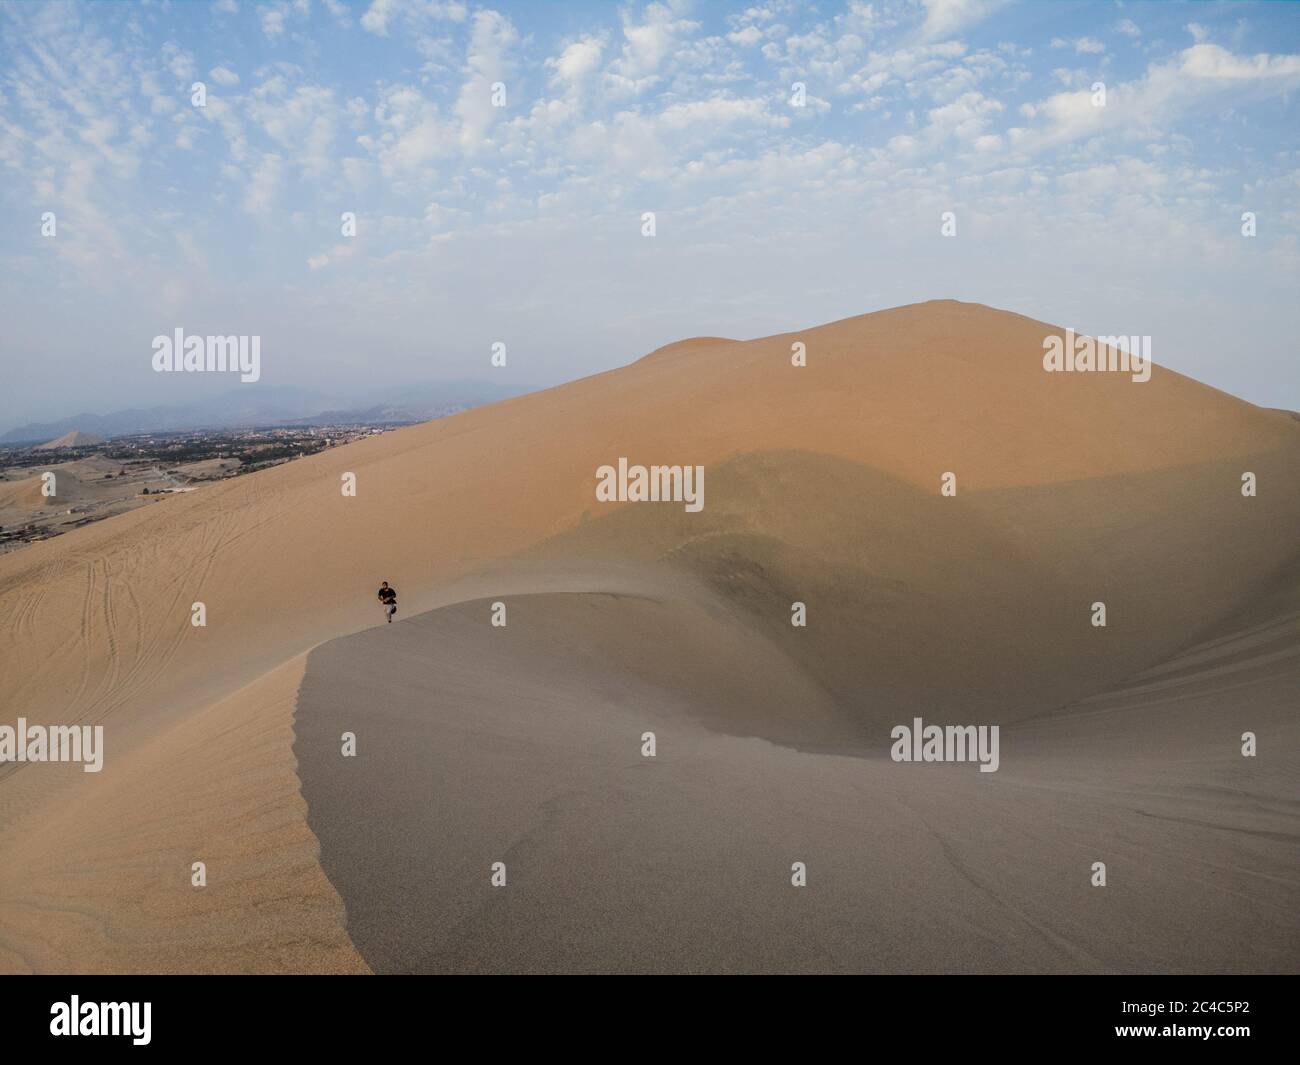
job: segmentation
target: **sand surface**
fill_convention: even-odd
[[[979,306],[940,300],[747,343],[708,337],[665,348],[627,367],[212,485],[0,557],[0,722],[103,723],[108,753],[102,774],[54,765],[0,766],[0,967],[6,970],[775,969],[1294,969],[1297,959],[1294,691],[1300,423],[1157,368],[1151,380],[1042,372],[1042,338],[1055,327]],[[894,764],[885,757],[889,727],[916,714],[933,721],[998,723],[1007,729],[1001,770]],[[596,503],[594,469],[618,461],[706,464],[706,509]],[[373,597],[380,578],[399,587],[402,620],[384,627]],[[1111,884],[1088,889],[1088,866],[1110,855]],[[500,859],[511,869],[506,889],[487,887],[488,865]],[[360,736],[358,759],[337,755],[344,724]],[[652,764],[638,754],[645,729],[663,732]],[[791,861],[809,862],[809,888],[789,887]],[[1242,730],[1260,733],[1260,757],[1240,757]],[[508,602],[506,629],[486,623],[492,600]],[[209,887],[190,887],[194,860],[208,861]],[[808,604],[808,628],[789,625],[791,601]],[[1095,600],[1108,605],[1106,629],[1088,624]],[[1258,475],[1258,497],[1241,497],[1242,472]],[[793,342],[807,344],[808,367],[789,365]],[[938,494],[947,471],[959,478],[955,499]],[[384,822],[363,839],[347,820]],[[207,626],[190,625],[193,603],[205,604]]]
[[[493,629],[488,600],[469,602],[331,643],[312,653],[302,691],[295,748],[323,867],[347,904],[349,934],[366,960],[379,972],[1287,972],[1296,962],[1296,796],[1300,759],[1294,700],[1300,669],[1300,616],[1275,617],[1263,628],[1232,628],[1155,676],[1136,678],[1130,688],[1005,732],[1000,771],[981,775],[973,765],[905,766],[871,751],[811,752],[734,733],[738,721],[717,722],[720,706],[769,733],[788,730],[794,713],[826,714],[825,702],[757,638],[748,648],[691,600],[576,591],[508,597],[508,625]],[[1268,739],[1259,757],[1249,762],[1238,753],[1243,723]],[[357,735],[357,757],[341,758],[339,738],[345,730]],[[1093,861],[1107,863],[1107,887],[1088,884]],[[794,861],[806,863],[808,887],[790,885]],[[505,887],[489,883],[495,861],[506,864]],[[655,733],[656,755],[642,757],[644,732]]]

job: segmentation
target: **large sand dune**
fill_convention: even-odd
[[[670,346],[620,370],[334,450],[178,497],[0,558],[1,721],[101,722],[107,729],[104,772],[48,764],[0,767],[0,968],[22,971],[479,968],[1280,969],[1296,964],[1294,760],[1295,620],[1300,424],[1158,368],[1145,384],[1117,374],[1044,374],[1040,363],[1046,324],[944,300],[746,343],[709,337]],[[1010,725],[999,773],[889,762],[888,728],[911,718]],[[707,506],[597,504],[594,469],[618,460],[706,465]],[[399,586],[403,621],[375,630],[378,579]],[[1087,888],[1088,865],[1115,854],[1111,887]],[[361,758],[337,757],[342,724],[362,736]],[[662,755],[643,763],[638,737],[660,725]],[[507,860],[512,886],[489,889],[487,866]],[[810,887],[789,887],[792,860],[810,862]],[[1243,730],[1261,733],[1260,758],[1239,756]],[[505,630],[487,625],[492,600],[511,608]],[[190,863],[208,862],[209,887],[190,887]],[[789,625],[791,601],[808,603],[808,628]],[[1093,601],[1107,602],[1107,628],[1088,624]],[[1258,497],[1241,497],[1241,472],[1258,475]],[[807,345],[808,367],[789,365],[793,342]],[[944,472],[957,473],[957,497],[938,494]],[[207,627],[189,625],[193,602],[206,604]],[[340,494],[342,473],[357,474],[357,497]]]

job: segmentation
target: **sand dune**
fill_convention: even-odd
[[[200,971],[366,971],[342,929],[342,905],[317,864],[318,844],[304,824],[305,809],[287,749],[292,740],[292,718],[303,662],[299,657],[243,689],[161,729],[155,737],[111,753],[118,765],[102,770],[103,786],[63,795],[39,808],[39,831],[16,835],[0,870],[6,930],[0,962],[8,971],[171,972]],[[207,886],[200,890],[190,886],[194,861],[206,865]],[[65,770],[66,766],[29,766],[25,773]]]
[[[1229,631],[1182,657],[1191,670],[1161,702],[1154,729],[1144,677],[1103,702],[1083,702],[1005,733],[1001,771],[984,776],[968,765],[909,766],[846,742],[836,754],[740,737],[722,707],[776,735],[804,708],[815,725],[835,714],[778,653],[690,602],[576,591],[510,596],[509,623],[493,630],[487,599],[433,611],[388,632],[376,628],[313,651],[300,697],[295,750],[324,869],[347,905],[348,930],[365,959],[380,972],[510,971],[1285,972],[1294,968],[1297,733],[1293,702],[1300,661],[1300,620],[1275,618],[1274,646],[1257,643],[1257,630]],[[1268,740],[1255,763],[1240,757],[1237,741],[1244,723]],[[1229,688],[1209,663],[1248,644]],[[1106,861],[1110,882],[1103,891],[1089,886],[1091,862]],[[340,758],[338,738],[345,729],[357,735],[358,757]],[[808,866],[808,888],[789,885],[794,860]],[[505,863],[506,887],[490,886],[490,867]],[[656,735],[656,757],[640,755],[645,730]]]
[[[20,512],[31,512],[43,507],[48,508],[55,506],[57,502],[46,499],[41,493],[42,481],[40,475],[13,480],[0,480],[0,509],[8,510],[12,508]]]
[[[58,437],[37,446],[36,450],[53,450],[61,448],[85,447],[105,442],[101,437],[74,429]]]
[[[1131,887],[1084,896],[1061,918],[1060,893],[1107,838],[1170,849],[1162,871],[1143,867],[1142,890],[1192,892],[1194,849],[1248,904],[1231,920],[1197,894],[1176,921],[1211,912],[1246,937],[1275,944],[1254,957],[1262,970],[1294,965],[1294,932],[1262,881],[1294,892],[1294,809],[1241,814],[1239,793],[1191,793],[1246,771],[1232,741],[1257,708],[1279,751],[1290,727],[1268,702],[1294,675],[1295,658],[1244,658],[1238,679],[1254,704],[1193,683],[1153,706],[1146,686],[1199,667],[1184,656],[1263,637],[1222,626],[1280,594],[1297,556],[1300,424],[1159,368],[1143,385],[1116,374],[1044,374],[1041,341],[1054,327],[983,307],[941,300],[751,342],[703,338],[668,346],[623,369],[348,446],[171,499],[0,558],[0,662],[6,682],[1,721],[102,722],[108,742],[103,774],[50,765],[0,767],[0,967],[18,969],[156,969],[557,968],[959,968],[1253,966],[1218,941],[1173,951],[1169,920],[1122,948],[1052,921],[1084,922]],[[426,824],[427,855],[372,851],[338,826],[350,802],[373,815],[386,795],[371,776],[340,784],[327,739],[345,718],[394,758],[426,759],[437,772],[437,817]],[[1017,724],[1034,743],[990,779],[883,760],[889,726],[912,715]],[[706,509],[598,504],[593,471],[617,458],[708,466]],[[426,879],[412,894],[443,916],[414,930],[392,925],[351,876],[362,857]],[[923,910],[963,929],[957,961],[938,934],[920,945],[893,877],[938,884]],[[537,859],[514,883],[538,889],[480,898],[486,859],[515,840]],[[842,868],[818,902],[787,887],[788,855],[802,849]],[[708,947],[670,935],[655,954],[645,941],[678,889]],[[310,655],[296,714],[306,807],[297,796],[289,728],[294,662],[311,649],[357,632]],[[1170,790],[1146,805],[1164,817],[1133,821],[1115,795],[1167,770]],[[648,713],[673,733],[672,756],[644,768],[634,747]],[[1119,719],[1148,742],[1147,764],[1116,768],[1111,759]],[[374,586],[384,577],[400,588],[402,622],[375,632]],[[1261,755],[1240,794],[1272,796],[1279,766]],[[669,886],[713,852],[732,875]],[[1201,739],[1170,768],[1161,737],[1188,729]],[[1066,792],[1043,775],[1060,760],[1092,774]],[[484,603],[507,597],[513,614],[506,630],[484,628]],[[190,862],[215,853],[207,889],[189,887]],[[1129,901],[1125,922],[1161,916],[1146,895]],[[1286,645],[1285,609],[1254,622]],[[830,946],[839,933],[878,941],[876,952]],[[1235,816],[1256,836],[1195,827]],[[565,853],[593,873],[561,883]],[[792,600],[808,602],[808,628],[788,624]],[[1088,624],[1093,601],[1108,602],[1108,627]],[[1013,884],[1000,874],[1013,850],[1025,867]],[[535,937],[522,944],[519,923],[549,916]],[[1258,475],[1258,497],[1241,497],[1241,472]],[[414,804],[416,781],[382,777]],[[940,815],[969,819],[955,844]],[[737,869],[772,869],[743,891]],[[789,365],[793,342],[807,345],[808,367]],[[51,853],[47,841],[58,827],[75,844]],[[944,472],[957,473],[957,497],[938,494]],[[595,857],[613,849],[626,858],[617,873]],[[190,626],[192,603],[205,603],[207,627]],[[339,493],[344,472],[357,474],[357,497]],[[872,887],[884,906],[857,912]],[[518,770],[503,793],[500,762]]]

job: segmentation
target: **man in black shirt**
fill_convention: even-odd
[[[397,608],[397,599],[395,589],[391,588],[385,580],[378,591],[378,599],[384,607],[387,615],[388,623],[391,623]]]

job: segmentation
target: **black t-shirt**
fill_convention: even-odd
[[[387,604],[396,602],[396,593],[395,589],[390,587],[380,589],[378,594],[381,602]]]

